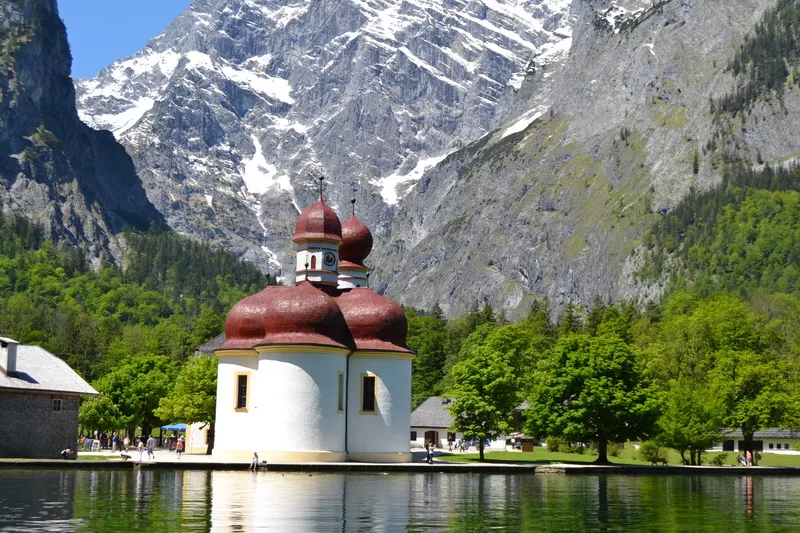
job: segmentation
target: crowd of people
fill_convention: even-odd
[[[93,436],[81,436],[79,449],[86,451],[92,451],[109,450],[113,453],[119,453],[124,461],[132,458],[129,452],[131,445],[131,438],[127,435],[122,436],[114,432],[110,437],[105,432],[101,433],[95,431]],[[155,460],[155,450],[158,444],[157,439],[151,434],[146,438],[142,436],[136,438],[136,449],[139,453],[139,461],[143,460],[145,450],[147,453],[147,460]],[[185,438],[174,433],[171,437],[167,437],[167,446],[169,451],[175,451],[179,460],[185,450]],[[78,453],[69,447],[60,453],[64,459],[75,458]]]

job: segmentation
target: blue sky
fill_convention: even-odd
[[[132,54],[143,48],[147,41],[157,35],[190,4],[192,0],[58,0],[59,12],[66,26],[73,59],[72,76],[77,78],[94,76],[103,68],[115,60]]]

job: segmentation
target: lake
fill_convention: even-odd
[[[577,475],[541,474],[503,475],[422,473],[396,474],[295,473],[149,470],[46,470],[0,469],[0,531],[94,532],[111,531],[409,531],[527,531],[552,532],[637,531],[745,532],[797,531],[800,526],[800,477],[713,476]]]

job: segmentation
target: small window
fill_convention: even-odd
[[[774,444],[773,443],[769,443],[769,445],[768,443],[769,449],[773,449],[774,448]],[[777,446],[780,447],[780,445]]]
[[[338,374],[337,409],[339,412],[343,412],[345,407],[345,377],[344,373],[340,371]]]
[[[236,382],[237,386],[236,393],[236,410],[247,410],[248,390],[248,374],[240,374],[236,376],[237,380]]]
[[[410,440],[412,441],[416,441],[417,439],[417,432],[415,431],[411,431],[410,434]]]
[[[376,376],[372,375],[362,375],[362,398],[361,411],[367,413],[374,413],[376,410],[376,395],[375,391],[376,383]]]
[[[311,270],[316,269],[316,256],[312,256],[311,259],[310,264],[310,268],[313,269]]]
[[[784,445],[784,449],[789,450],[790,448],[789,443],[785,443]]]
[[[62,400],[60,399],[53,399],[52,404],[52,411],[55,412],[61,412],[62,408]]]

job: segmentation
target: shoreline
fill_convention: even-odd
[[[344,473],[348,472],[367,473],[467,473],[501,474],[622,475],[683,475],[786,476],[800,476],[800,467],[674,466],[566,464],[538,464],[524,465],[508,463],[455,463],[436,461],[431,465],[424,462],[398,463],[368,463],[346,462],[316,463],[273,463],[259,466],[259,472],[295,472]],[[39,469],[126,470],[142,469],[155,470],[249,471],[249,463],[200,460],[185,456],[182,460],[131,461],[113,460],[81,461],[56,459],[0,459],[0,469],[34,468]]]

